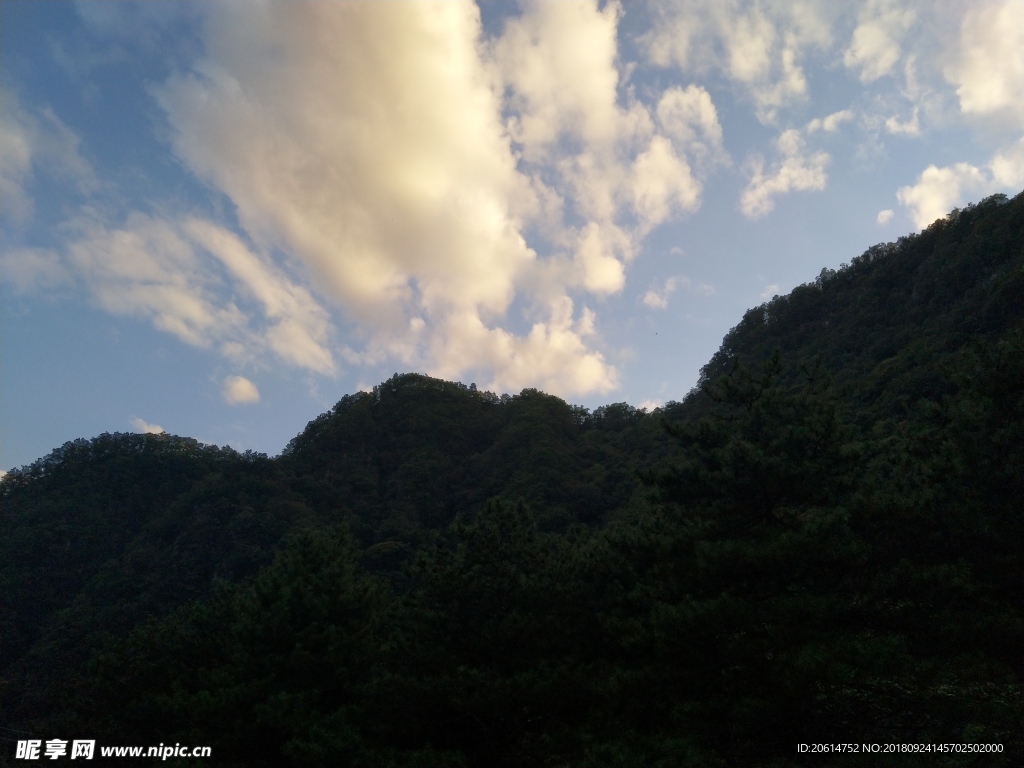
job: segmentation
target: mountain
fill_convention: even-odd
[[[848,765],[868,755],[799,753],[797,743],[924,743],[930,750],[885,756],[891,765],[1015,765],[1024,747],[1024,598],[1021,497],[1024,483],[1024,199],[988,198],[895,243],[876,246],[842,267],[746,313],[705,368],[689,397],[649,413],[620,403],[589,411],[535,390],[501,396],[415,374],[397,375],[368,393],[350,395],[309,424],[276,459],[166,435],[107,435],[73,442],[0,480],[0,703],[4,733],[91,734],[106,744],[175,742],[213,745],[216,761],[229,765],[751,765]],[[933,748],[947,743],[1000,744],[1002,752],[977,754]]]
[[[899,404],[923,397],[935,399],[948,392],[948,378],[944,374],[965,347],[982,340],[994,341],[1020,325],[1024,312],[1024,263],[1021,258],[1024,209],[1019,195],[1012,201],[998,194],[937,221],[922,233],[872,247],[836,272],[824,268],[815,280],[746,313],[741,322],[727,334],[720,349],[702,371],[702,381],[711,381],[726,372],[734,359],[763,360],[778,348],[788,360],[809,360],[819,356],[838,384],[848,386],[865,420],[902,413]]]

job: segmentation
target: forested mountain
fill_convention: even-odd
[[[726,337],[687,399],[649,413],[616,403],[590,412],[533,389],[505,397],[415,374],[397,375],[368,393],[351,394],[309,425],[274,459],[165,435],[110,435],[72,442],[0,481],[0,716],[4,738],[94,738],[105,744],[202,743],[222,765],[485,766],[1014,766],[1024,763],[1024,272],[1024,194],[988,198],[893,244],[876,246],[849,264],[750,311]],[[798,753],[797,743],[917,744],[927,751],[879,755]],[[936,749],[947,744],[1001,744],[1001,752],[974,753]]]

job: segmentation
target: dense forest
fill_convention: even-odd
[[[589,411],[535,390],[502,396],[416,374],[397,375],[368,392],[350,395],[306,427],[276,459],[168,435],[109,434],[71,442],[0,480],[0,764],[15,765],[13,739],[88,738],[103,744],[211,744],[214,764],[240,766],[566,767],[1017,766],[1024,764],[1024,221],[1024,193],[987,198],[894,243],[875,246],[848,264],[746,313],[683,401],[648,412],[620,403]],[[878,755],[798,752],[799,743],[920,745],[929,751]],[[1000,753],[938,751],[948,744],[1002,744]]]

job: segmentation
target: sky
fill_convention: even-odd
[[[304,426],[346,394],[371,388],[398,372],[418,372],[501,393],[537,388],[590,408],[617,401],[648,408],[685,397],[705,364],[746,310],[975,200],[1024,188],[1024,0],[799,0],[648,2],[269,2],[88,0],[76,3],[5,0],[0,4],[0,468],[22,467],[71,439],[111,432],[166,432],[276,455]]]

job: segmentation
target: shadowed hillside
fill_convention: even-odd
[[[215,763],[227,765],[488,766],[853,766],[1012,766],[1024,761],[1024,514],[1024,194],[988,198],[893,244],[875,246],[851,263],[750,311],[728,335],[686,400],[649,413],[618,403],[591,412],[535,390],[501,396],[415,374],[397,375],[366,393],[350,395],[312,422],[275,459],[165,435],[109,435],[69,443],[0,482],[0,723],[42,739],[85,737],[109,744],[212,744]],[[999,753],[801,754],[796,744],[819,743],[1000,744]]]

